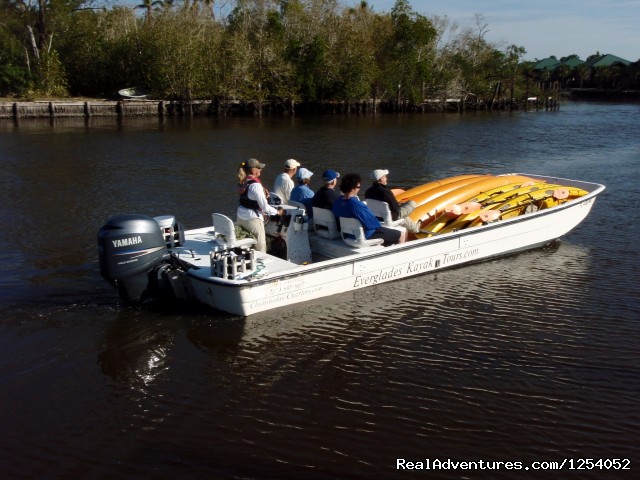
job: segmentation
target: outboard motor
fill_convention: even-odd
[[[164,236],[156,220],[148,216],[135,214],[125,214],[111,217],[99,231],[97,237],[100,268],[102,276],[113,285],[123,300],[135,303],[143,301],[154,296],[153,291],[156,286],[156,269],[169,256]]]

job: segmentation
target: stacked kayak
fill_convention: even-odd
[[[419,238],[425,238],[435,234],[455,231],[550,208],[589,193],[579,188],[553,184],[522,175],[467,175],[451,177],[435,181],[404,191],[393,191],[399,202],[414,201],[418,207],[410,214],[410,218],[421,225],[421,232],[415,235]]]

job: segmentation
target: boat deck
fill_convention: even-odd
[[[171,250],[174,255],[181,261],[187,264],[192,268],[191,273],[199,278],[213,278],[211,253],[218,244],[215,239],[214,228],[210,226],[186,231],[184,244]],[[319,236],[313,232],[309,232],[309,240],[313,263],[328,261],[356,254],[366,253],[384,249],[383,245],[370,246],[359,248],[355,248],[348,245],[341,239],[330,240]],[[255,251],[256,267],[252,274],[242,275],[237,276],[237,281],[243,281],[250,276],[256,278],[266,274],[272,275],[300,268],[304,269],[304,265],[300,265],[263,252]]]
[[[192,266],[194,275],[201,277],[212,277],[210,253],[217,244],[212,226],[186,231],[184,245],[172,249],[172,252],[182,261]],[[256,251],[255,258],[257,266],[256,274],[260,274],[260,271],[275,273],[286,271],[299,266],[296,264],[262,252]]]

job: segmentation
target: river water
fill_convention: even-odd
[[[223,119],[76,119],[0,121],[0,282],[0,468],[3,478],[154,478],[253,479],[532,478],[534,462],[561,462],[570,478],[629,478],[615,466],[640,469],[640,281],[637,213],[640,209],[640,104],[565,103],[559,111],[503,113]],[[391,185],[405,188],[445,176],[468,173],[539,173],[603,183],[607,188],[584,223],[553,246],[496,260],[377,286],[244,319],[193,306],[125,307],[99,275],[95,234],[107,218],[115,213],[174,214],[188,229],[208,225],[213,210],[235,217],[235,170],[240,161],[255,156],[268,164],[262,176],[269,186],[287,158],[294,157],[318,176],[325,168],[368,174],[373,168],[389,168]],[[500,465],[500,470],[435,470],[434,461],[519,462],[528,474]],[[399,459],[429,465],[430,471],[411,472],[398,469]],[[590,465],[585,459],[606,460],[590,470],[566,470]]]

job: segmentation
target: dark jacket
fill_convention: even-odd
[[[382,201],[387,203],[391,212],[393,220],[397,220],[399,216],[400,207],[394,195],[388,187],[377,182],[374,182],[372,186],[365,191],[365,199],[372,199]]]
[[[312,200],[312,206],[315,207],[327,209],[331,209],[336,199],[340,197],[340,194],[336,191],[334,189],[323,186],[316,192]]]

